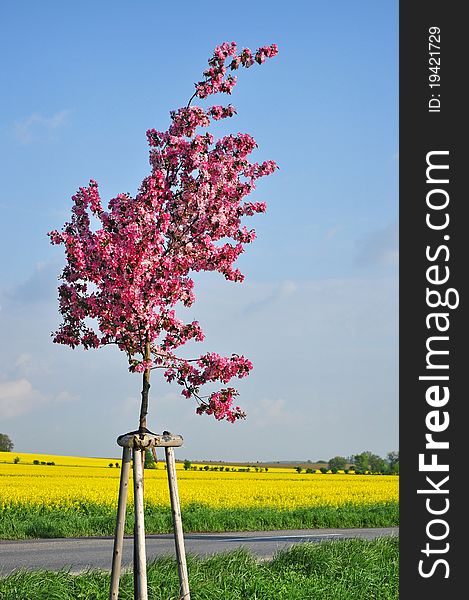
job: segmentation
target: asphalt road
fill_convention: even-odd
[[[77,573],[92,569],[110,570],[113,546],[113,538],[82,538],[72,539],[62,538],[58,539],[24,540],[18,541],[0,541],[0,574],[5,575],[17,569],[39,570],[44,569],[57,571],[63,569],[73,573]],[[399,534],[398,528],[327,529],[249,532],[206,534],[185,534],[186,553],[203,557],[219,552],[228,551],[244,546],[260,559],[270,559],[278,550],[289,547],[298,542],[318,542],[325,539],[342,539],[358,537],[368,539]],[[159,556],[175,555],[174,538],[170,533],[166,535],[146,535],[147,560],[151,560]],[[124,568],[130,566],[132,561],[132,538],[126,537],[124,541],[124,547],[122,564]]]

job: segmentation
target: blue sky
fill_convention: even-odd
[[[154,379],[148,426],[154,430],[169,429],[185,436],[184,455],[190,458],[247,460],[322,459],[369,450],[384,455],[398,446],[397,346],[398,294],[398,2],[354,0],[254,3],[241,7],[205,2],[83,2],[77,3],[20,1],[1,4],[0,17],[4,27],[1,44],[3,90],[0,100],[0,158],[2,167],[0,245],[2,254],[0,288],[0,431],[10,434],[18,451],[116,456],[115,437],[137,425],[140,378],[127,373],[125,357],[110,349],[85,352],[51,344],[50,333],[59,323],[56,298],[57,276],[64,264],[62,249],[50,246],[46,234],[68,219],[73,192],[92,178],[98,181],[102,198],[107,201],[121,191],[134,193],[149,170],[145,130],[167,128],[170,110],[185,105],[216,44],[233,40],[251,48],[277,42],[280,54],[260,67],[241,71],[231,100],[239,114],[211,129],[216,137],[230,131],[248,131],[259,142],[256,159],[275,159],[281,170],[260,182],[252,199],[268,201],[268,212],[251,219],[259,237],[238,262],[247,279],[236,286],[213,273],[197,277],[196,303],[191,311],[207,334],[202,350],[246,354],[254,363],[253,373],[238,386],[248,420],[231,425],[194,415],[194,405],[179,396],[179,390]],[[84,436],[88,447],[79,447]]]

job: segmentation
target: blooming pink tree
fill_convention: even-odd
[[[146,428],[151,370],[161,369],[168,382],[176,381],[182,388],[182,395],[197,400],[197,414],[207,413],[232,422],[246,415],[233,402],[238,393],[233,387],[224,387],[203,397],[201,390],[204,384],[217,381],[226,386],[233,377],[243,378],[251,371],[253,365],[246,357],[235,354],[228,357],[207,353],[194,360],[177,357],[175,350],[190,340],[202,341],[205,337],[197,320],[185,324],[175,315],[175,306],[179,302],[188,307],[194,302],[192,271],[219,271],[227,280],[242,282],[243,274],[232,266],[244,248],[257,237],[241,223],[241,218],[265,211],[266,203],[243,201],[255,187],[258,178],[271,174],[277,168],[274,161],[250,162],[248,157],[257,144],[249,134],[228,135],[217,140],[209,133],[198,133],[198,128],[207,128],[212,121],[232,117],[235,113],[233,106],[214,105],[205,109],[192,104],[196,98],[203,99],[217,93],[231,94],[237,79],[230,73],[242,66],[247,68],[277,54],[277,45],[261,47],[253,54],[247,47],[239,53],[234,41],[217,47],[187,106],[171,112],[171,123],[167,131],[147,130],[150,149],[151,174],[144,179],[135,198],[122,193],[109,202],[107,211],[103,209],[97,183],[93,180],[74,195],[71,220],[61,230],[49,232],[51,244],[64,244],[67,262],[61,276],[63,282],[59,287],[59,309],[64,321],[53,335],[54,342],[87,349],[114,344],[127,355],[130,371],[144,374],[139,427]],[[90,217],[100,226],[92,227]]]

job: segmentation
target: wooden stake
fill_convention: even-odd
[[[122,553],[124,532],[129,477],[131,456],[131,451],[129,447],[124,447],[123,451],[118,502],[115,537],[114,542],[112,562],[111,581],[109,600],[118,600],[119,581],[121,570]]]
[[[185,554],[183,530],[177,483],[174,453],[173,447],[165,447],[167,469],[174,528],[176,552],[180,585],[180,596],[179,600],[190,600],[190,596],[186,558]]]
[[[134,534],[138,551],[137,556],[134,556],[134,571],[136,575],[137,588],[135,596],[135,600],[148,600],[147,581],[145,540],[144,517],[143,490],[142,450],[134,448],[133,453],[134,496],[135,516],[135,523]]]

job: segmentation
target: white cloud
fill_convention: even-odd
[[[299,288],[298,284],[293,281],[287,280],[280,282],[280,294],[284,296],[289,296],[295,293]]]
[[[17,368],[28,368],[31,363],[33,359],[32,360],[32,355],[29,353],[21,353],[17,358],[15,362],[14,361],[14,366]]]
[[[62,390],[51,400],[54,402],[60,403],[64,403],[75,402],[78,398],[78,396],[72,394],[66,390]]]
[[[29,380],[24,378],[16,380],[0,382],[0,413],[4,419],[17,417],[27,413],[34,409],[37,405],[42,403],[43,400],[41,394],[35,390]]]
[[[64,390],[52,395],[45,395],[36,389],[28,378],[24,378],[7,380],[0,382],[0,416],[4,419],[11,419],[34,412],[45,405],[50,404],[57,403],[61,404],[75,401],[77,397]]]
[[[297,292],[299,288],[298,284],[290,280],[284,280],[275,284],[273,288],[269,285],[269,292],[261,298],[249,303],[243,310],[243,314],[247,315],[261,311],[265,309],[270,305],[289,297],[293,296]]]
[[[325,240],[329,240],[335,237],[343,228],[340,224],[336,226],[331,228],[326,231],[324,238]]]
[[[56,132],[67,123],[71,111],[64,109],[48,117],[38,113],[34,113],[15,122],[13,126],[13,131],[15,139],[23,145],[28,145],[37,140],[40,139],[49,141],[55,139]]]
[[[29,352],[21,352],[12,363],[12,367],[5,374],[10,377],[23,378],[34,381],[37,376],[50,376],[54,371],[53,359],[44,352],[39,355],[31,351]]]
[[[257,404],[251,409],[250,413],[255,421],[255,425],[259,427],[269,427],[273,425],[280,425],[287,426],[296,422],[297,422],[299,414],[290,408],[283,398],[272,399],[268,398],[261,398]]]
[[[9,289],[6,289],[3,294],[6,302],[10,302],[10,308],[13,306],[19,309],[23,307],[30,307],[42,302],[48,303],[55,302],[57,297],[58,277],[60,269],[56,261],[37,265],[32,274],[22,282]]]

